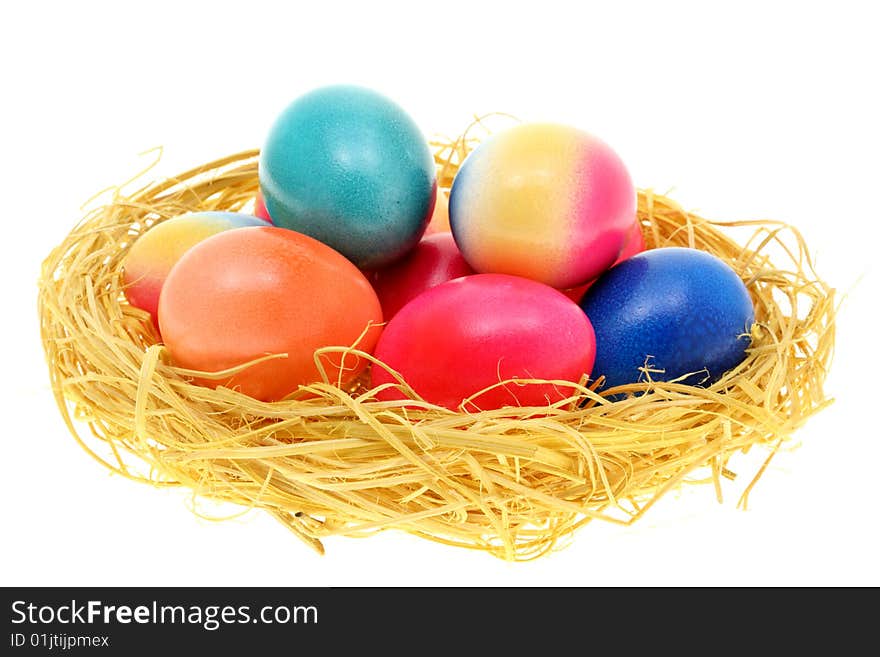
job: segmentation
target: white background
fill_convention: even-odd
[[[878,477],[877,319],[878,188],[880,184],[877,69],[880,53],[871,3],[666,3],[452,2],[425,3],[239,2],[2,3],[0,51],[0,162],[4,210],[2,364],[0,584],[7,585],[879,585]],[[838,317],[838,348],[826,389],[837,401],[796,434],[800,448],[778,455],[752,495],[750,511],[736,511],[735,501],[751,471],[728,487],[725,505],[716,504],[711,485],[669,497],[632,528],[594,524],[579,531],[566,549],[533,563],[513,564],[390,531],[368,539],[335,538],[326,542],[328,554],[320,558],[270,518],[256,512],[236,520],[212,524],[189,513],[186,492],[157,490],[108,475],[74,443],[53,403],[38,335],[36,285],[40,262],[78,220],[82,203],[99,190],[122,181],[146,164],[138,154],[161,144],[166,152],[157,174],[170,175],[219,156],[260,145],[271,120],[291,99],[314,86],[339,82],[365,83],[397,99],[429,134],[460,131],[474,113],[503,110],[524,118],[571,122],[606,139],[627,162],[637,185],[669,193],[689,209],[717,219],[775,218],[798,225],[814,249],[819,273],[846,295]]]

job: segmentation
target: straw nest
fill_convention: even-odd
[[[226,157],[127,193],[147,172],[110,192],[110,201],[95,205],[44,261],[38,290],[42,337],[56,401],[71,433],[90,455],[119,475],[156,485],[189,487],[194,495],[268,511],[321,553],[322,539],[335,535],[359,536],[392,528],[451,545],[483,550],[500,558],[522,560],[543,555],[578,528],[596,519],[627,524],[638,520],[665,492],[695,481],[721,498],[723,480],[733,478],[730,457],[760,445],[768,454],[739,499],[741,506],[769,460],[809,416],[830,402],[822,390],[834,342],[834,291],[815,274],[807,247],[796,228],[774,221],[715,222],[687,212],[672,200],[645,189],[639,192],[638,213],[648,248],[677,245],[695,247],[717,254],[740,274],[753,298],[757,316],[746,361],[706,389],[653,381],[658,374],[646,366],[643,383],[595,393],[596,382],[569,385],[572,397],[551,407],[452,412],[423,403],[377,402],[362,382],[346,391],[325,380],[310,387],[311,397],[264,404],[230,389],[210,389],[187,382],[190,372],[176,368],[157,339],[147,315],[125,303],[120,270],[129,245],[152,225],[190,210],[250,210],[258,187],[257,150]],[[457,139],[434,141],[440,189],[447,192],[460,162],[477,140],[471,130]],[[609,398],[609,394],[638,390],[646,394]]]

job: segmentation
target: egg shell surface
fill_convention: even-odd
[[[384,318],[388,321],[407,303],[423,292],[447,281],[475,273],[461,255],[450,232],[438,232],[424,237],[404,258],[383,269],[376,271],[372,277],[372,283],[382,305]]]
[[[417,125],[397,104],[375,91],[361,87],[341,85],[319,88],[299,97],[280,114],[269,131],[259,162],[259,179],[268,212],[275,225],[305,233],[333,247],[363,269],[380,268],[400,258],[420,240],[431,217],[436,195],[435,165],[429,146]]]
[[[606,378],[605,388],[645,380],[640,368],[646,366],[663,372],[651,372],[651,379],[667,381],[687,376],[680,382],[693,385],[705,385],[715,381],[745,358],[754,317],[754,307],[746,287],[733,269],[716,256],[700,250],[678,247],[665,247],[640,253],[615,266],[599,278],[584,295],[580,305],[591,320],[596,336],[596,361],[593,369],[594,379],[603,374]]]
[[[266,207],[262,193],[259,189],[255,197],[254,208],[254,215],[270,223],[271,223],[271,218]]]
[[[543,282],[559,289],[566,289],[586,283],[610,267],[618,257],[635,217],[636,193],[629,174],[620,157],[606,144],[595,136],[570,126],[534,123],[516,126],[497,134],[475,148],[464,161],[452,185],[449,208],[451,229],[464,257],[476,271],[512,274]]]
[[[616,265],[625,260],[645,250],[645,243],[640,222],[636,219],[633,223],[631,228],[627,235],[623,249],[615,262],[612,266]],[[587,283],[577,287],[564,290],[565,294],[574,301],[579,303],[587,289],[594,283],[595,279]]]
[[[492,385],[512,378],[577,381],[591,370],[595,354],[593,331],[589,321],[577,305],[557,290],[535,281],[502,274],[478,274],[452,280],[424,292],[402,308],[386,326],[375,350],[376,357],[400,374],[415,391],[427,401],[451,409],[458,409],[467,398]],[[544,406],[572,395],[571,387],[548,384],[509,383],[486,391],[464,405],[466,410],[491,409],[506,406]],[[396,381],[386,369],[373,365],[371,372],[373,386]],[[381,400],[401,399],[405,396],[394,386],[376,393]]]
[[[207,211],[181,215],[156,224],[136,239],[126,257],[123,268],[123,278],[125,294],[130,304],[151,313],[154,324],[158,328],[157,310],[160,293],[168,274],[174,265],[191,247],[210,236],[230,229],[251,226],[267,226],[267,222],[256,217],[240,213],[213,211]]]
[[[180,367],[208,372],[218,372],[269,354],[287,353],[286,357],[269,359],[223,379],[196,378],[197,383],[213,387],[220,385],[239,389],[257,400],[275,401],[321,378],[313,356],[315,349],[326,346],[355,346],[364,351],[371,352],[381,332],[382,312],[377,296],[363,274],[343,256],[317,240],[291,230],[274,227],[254,227],[227,231],[208,238],[190,249],[171,270],[159,300],[160,330],[173,362]],[[339,354],[323,360],[330,381],[348,382],[360,373],[368,363],[349,354],[343,363]]]
[[[614,264],[617,264],[645,250],[646,245],[640,221],[637,219],[632,224],[626,236],[624,245],[622,250]]]
[[[449,217],[449,203],[447,195],[443,192],[438,190],[432,215],[425,233],[426,235],[436,233],[451,232]]]

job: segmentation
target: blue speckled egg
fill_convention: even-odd
[[[271,128],[260,155],[259,179],[267,210],[276,225],[307,234],[335,248],[362,269],[374,269],[385,266],[406,254],[419,241],[431,217],[436,193],[435,165],[427,142],[415,122],[394,102],[372,90],[354,86],[331,86],[317,89],[298,98],[280,114]]]
[[[689,375],[680,381],[691,385],[709,385],[743,360],[750,342],[749,335],[754,319],[754,307],[744,283],[728,265],[712,254],[696,249],[669,247],[643,252],[611,268],[592,285],[580,303],[594,327],[596,338],[596,359],[592,372],[594,379],[603,374],[606,378],[605,388],[646,380],[639,368],[647,363],[652,370],[664,370],[657,373],[651,372],[651,379],[668,381]]]

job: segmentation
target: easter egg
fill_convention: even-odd
[[[610,267],[618,257],[635,217],[636,193],[628,171],[619,157],[609,146],[594,136],[573,127],[554,124],[522,124],[499,133],[478,146],[466,158],[452,185],[449,210],[451,229],[464,257],[476,271],[512,274],[543,282],[559,289],[571,288],[589,281]]]
[[[640,222],[636,219],[628,232],[623,249],[615,262],[613,266],[645,250],[645,243]],[[593,283],[595,279],[582,285],[562,291],[574,301],[579,302],[586,291]]]
[[[640,221],[637,219],[632,223],[630,228],[627,233],[623,248],[620,253],[614,264],[617,264],[635,255],[644,251],[646,246]]]
[[[379,336],[382,317],[379,301],[366,278],[349,260],[323,243],[294,231],[270,226],[238,229],[214,235],[190,249],[170,271],[159,301],[160,330],[174,365],[207,372],[219,372],[269,354],[287,354],[283,357],[270,359],[220,379],[196,378],[197,384],[232,387],[257,399],[269,401],[281,399],[301,386],[321,379],[312,353],[321,346],[355,346],[369,353]],[[342,363],[339,354],[323,362],[330,381],[350,382],[367,364],[364,360],[348,354]]]
[[[449,281],[426,291],[404,306],[386,326],[376,348],[375,356],[403,376],[407,383],[426,401],[456,410],[464,400],[494,384],[514,378],[576,382],[591,370],[595,353],[592,327],[586,316],[575,303],[553,288],[524,278],[498,274],[478,274]],[[499,408],[505,406],[542,406],[565,399],[573,392],[567,386],[545,383],[507,383],[483,392],[463,406],[467,410]],[[385,368],[374,365],[371,369],[372,384],[376,386],[396,381]],[[388,387],[377,392],[378,398],[386,400],[404,398],[398,387]]]
[[[426,234],[438,233],[451,231],[449,220],[449,209],[448,198],[445,193],[438,191],[432,215],[426,230]]]
[[[423,292],[449,280],[474,273],[461,255],[450,232],[439,232],[424,237],[404,258],[385,268],[374,273],[372,283],[381,303],[385,320],[389,320],[408,302]]]
[[[259,189],[255,197],[254,208],[254,215],[271,223],[271,218],[266,207],[261,191]]]
[[[208,211],[187,214],[169,219],[152,227],[133,243],[123,265],[123,280],[126,297],[130,304],[151,313],[154,324],[158,328],[157,313],[160,291],[172,267],[192,246],[214,234],[234,228],[249,226],[266,226],[266,222],[254,216],[229,212]]]
[[[414,121],[395,103],[372,90],[353,86],[332,86],[317,89],[298,98],[280,114],[271,128],[260,155],[259,178],[268,211],[275,225],[305,233],[333,247],[363,269],[380,268],[400,258],[420,240],[431,217],[436,191],[435,165],[428,144]]]
[[[745,358],[754,317],[753,303],[744,284],[732,268],[716,256],[700,250],[677,247],[667,247],[642,252],[615,266],[598,279],[584,295],[580,305],[593,323],[596,339],[596,360],[593,370],[594,378],[604,374],[606,388],[646,380],[639,369],[649,365],[651,379],[667,381],[681,378],[683,384],[704,385],[715,381]]]

